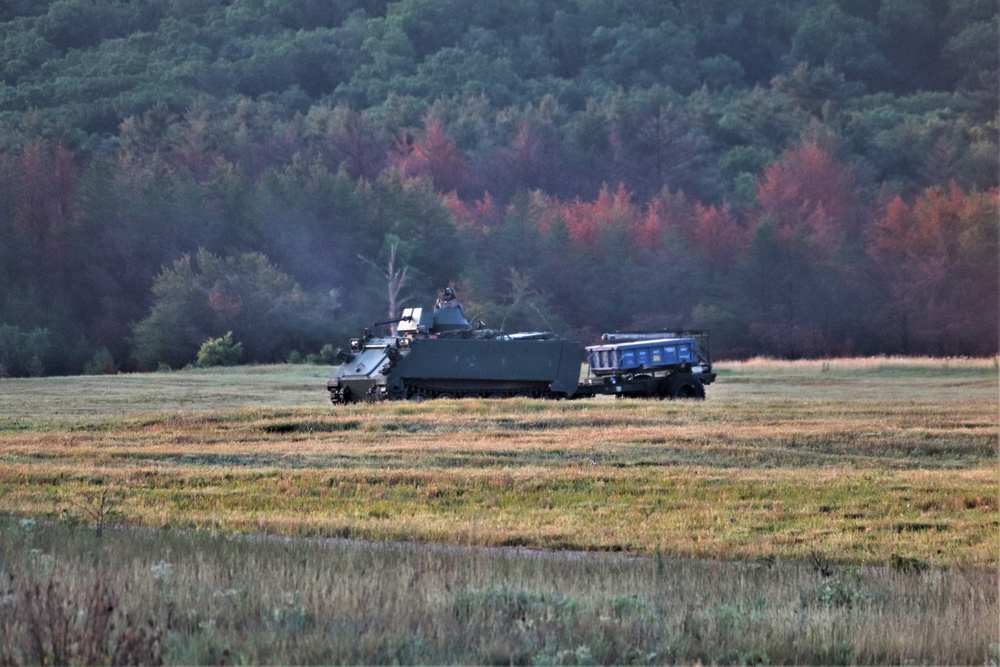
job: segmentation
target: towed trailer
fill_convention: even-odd
[[[605,344],[586,347],[588,375],[573,394],[573,398],[606,394],[627,397],[690,398],[701,399],[705,398],[705,386],[714,382],[716,375],[712,370],[708,349],[708,337],[705,331],[685,331],[681,332],[625,333],[603,334]]]

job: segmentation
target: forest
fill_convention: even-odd
[[[319,360],[398,306],[430,305],[443,286],[455,286],[470,319],[510,330],[549,329],[588,344],[603,330],[691,327],[710,329],[715,358],[875,355],[995,355],[1000,337],[998,106],[998,7],[993,0],[810,0],[769,2],[657,0],[7,0],[0,13],[0,378],[180,368],[194,363],[207,340],[237,342],[243,363]]]

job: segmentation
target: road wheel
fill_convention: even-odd
[[[673,399],[688,399],[703,400],[705,397],[705,392],[704,385],[701,380],[689,374],[679,374],[671,377],[667,384],[667,397]]]
[[[457,397],[454,394],[446,392],[442,392],[435,397],[438,399],[453,399]]]

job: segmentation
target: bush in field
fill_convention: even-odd
[[[318,353],[310,354],[306,356],[305,360],[307,363],[319,365],[336,365],[340,363],[337,358],[337,350],[330,343],[324,345]]]
[[[194,258],[187,254],[161,273],[154,282],[153,290],[156,300],[150,315],[133,327],[133,356],[140,367],[153,368],[163,362],[174,368],[183,366],[196,356],[203,341],[230,330],[240,340],[248,361],[265,362],[284,360],[289,350],[320,344],[319,333],[324,318],[319,301],[303,293],[290,277],[278,269],[261,253],[246,253],[224,258],[201,249]]]
[[[243,347],[241,343],[234,341],[232,331],[228,331],[223,337],[205,340],[198,352],[196,365],[200,367],[225,366],[235,366],[243,354]]]
[[[43,328],[36,328],[29,330],[24,330],[17,326],[6,324],[0,324],[0,377],[42,376],[45,370],[44,360],[51,346],[49,331]]]
[[[100,375],[113,374],[117,373],[118,369],[110,352],[106,347],[102,347],[96,350],[89,360],[84,364],[83,371],[84,375]]]

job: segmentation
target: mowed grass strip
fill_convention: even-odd
[[[117,510],[128,523],[306,535],[664,553],[717,558],[806,558],[815,553],[843,562],[886,563],[896,554],[938,565],[996,567],[997,382],[995,360],[851,360],[828,362],[754,362],[722,365],[706,402],[592,399],[566,402],[465,400],[333,407],[326,404],[316,368],[275,367],[207,373],[203,371],[100,378],[56,378],[0,382],[0,405],[13,408],[0,421],[0,493],[8,510],[27,515],[82,515],[101,489],[115,489]],[[78,396],[98,392],[105,406],[60,413],[65,391],[54,391],[56,382]],[[262,386],[224,399],[216,410],[212,398],[259,382]],[[162,397],[156,412],[146,409],[157,394]]]

